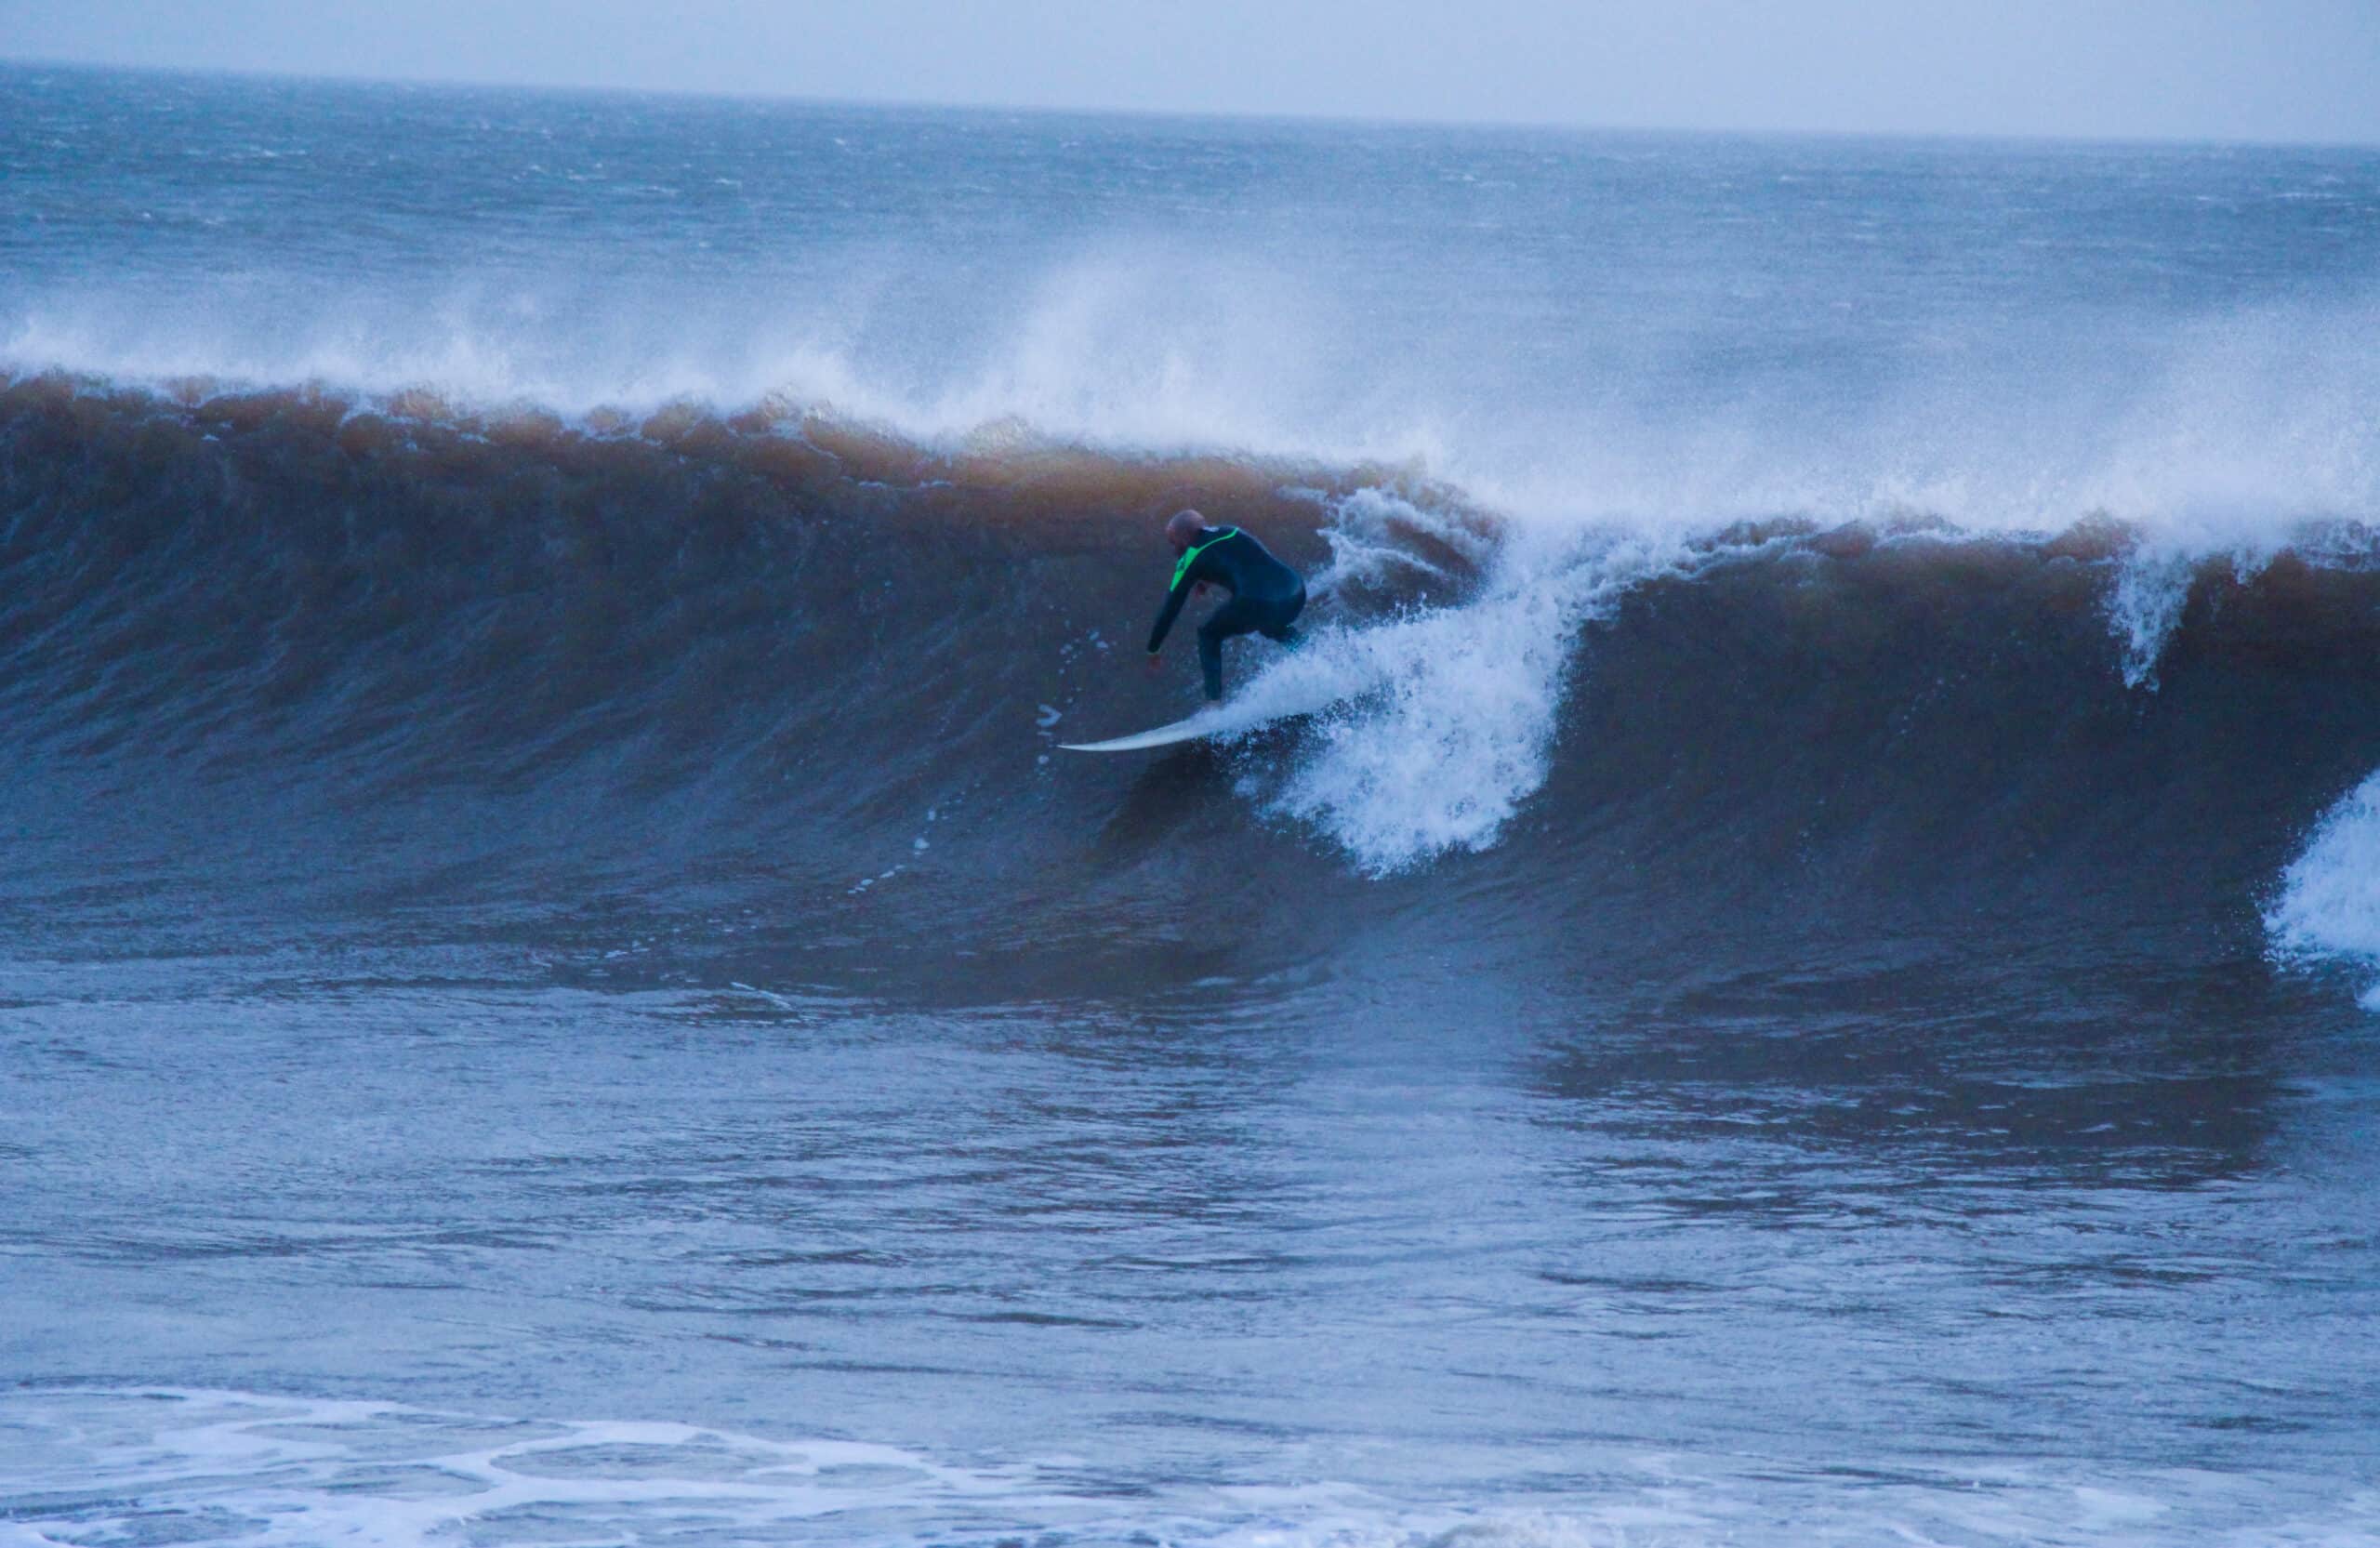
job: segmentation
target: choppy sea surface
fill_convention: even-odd
[[[0,1544],[2365,1544],[2380,1531],[2380,152],[2365,149],[1733,138],[1017,114],[180,76],[3,65],[0,114]],[[1157,526],[1184,505],[1255,532],[1308,576],[1307,644],[1226,648],[1238,735],[1135,758],[1062,751],[1195,707],[1186,638],[1148,676],[1140,647],[1171,569]]]

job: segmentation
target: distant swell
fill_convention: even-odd
[[[1183,933],[1184,909],[1281,967],[1375,939],[1468,942],[1488,953],[1580,954],[1714,929],[1771,958],[1814,929],[2096,940],[2185,958],[2214,936],[2254,959],[2263,920],[2324,953],[2303,900],[2339,886],[2369,905],[2352,871],[2288,872],[2324,813],[2380,765],[2380,576],[2364,529],[2312,527],[2254,559],[2152,552],[2123,526],[2079,510],[2064,533],[1977,537],[1916,515],[1885,528],[1781,510],[1772,522],[1646,529],[1502,519],[1417,470],[1216,456],[1131,456],[1041,441],[1022,428],[932,445],[793,407],[583,419],[462,414],[423,398],[351,402],[307,391],[160,394],[43,376],[0,385],[0,698],[27,834],[7,863],[27,928],[98,931],[106,918],[253,918],[293,897],[314,918],[390,902],[472,928],[627,898],[683,921],[757,917],[826,976],[956,949],[1047,982]],[[1156,519],[1186,504],[1257,529],[1315,577],[1315,643],[1297,656],[1240,643],[1229,672],[1251,703],[1318,678],[1348,697],[1340,709],[1230,748],[1112,761],[1052,754],[1055,740],[1153,725],[1190,708],[1186,634],[1154,681],[1136,664],[1167,567]],[[138,897],[60,881],[67,853],[156,863]],[[690,925],[694,958],[741,949]]]

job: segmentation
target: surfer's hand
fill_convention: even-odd
[[[1203,581],[1196,581],[1194,585],[1193,599],[1203,596],[1208,588],[1208,583]]]
[[[1157,653],[1150,652],[1145,655],[1146,668],[1153,674],[1158,669],[1162,658]]]

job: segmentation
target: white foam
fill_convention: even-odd
[[[1480,526],[1423,507],[1381,488],[1363,488],[1330,503],[1332,520],[1324,532],[1331,561],[1316,589],[1324,592],[1373,584],[1415,580],[1452,584],[1453,576],[1402,540],[1409,535],[1435,539],[1474,567],[1485,568],[1496,557],[1496,543]]]
[[[7,1407],[17,1431],[9,1459],[32,1475],[0,1475],[0,1511],[42,1522],[43,1541],[86,1544],[166,1528],[172,1541],[299,1548],[335,1542],[422,1548],[456,1541],[658,1541],[702,1528],[744,1541],[811,1537],[821,1526],[843,1541],[908,1541],[951,1525],[991,1530],[1081,1515],[1080,1506],[1019,1471],[952,1468],[892,1447],[819,1438],[788,1443],[668,1422],[534,1422],[464,1418],[371,1401],[286,1400],[232,1393],[165,1389],[19,1395]],[[45,1505],[46,1496],[65,1489],[74,1498],[62,1507]]]
[[[1461,605],[1420,608],[1384,625],[1319,631],[1304,648],[1271,665],[1235,697],[1233,709],[1254,713],[1344,695],[1349,703],[1322,721],[1286,780],[1262,787],[1268,811],[1318,827],[1372,875],[1403,871],[1450,851],[1487,849],[1546,776],[1561,704],[1563,680],[1579,629],[1638,583],[1686,562],[1682,542],[1636,533],[1538,524],[1516,529],[1496,555],[1480,596]],[[1353,503],[1358,521],[1377,520],[1387,496],[1372,491]]]
[[[2283,871],[2279,897],[2263,915],[2274,957],[2285,962],[2341,961],[2380,974],[2380,772],[2376,772],[2324,815],[2303,853]],[[2360,999],[2365,1008],[2380,1012],[2380,977],[2376,975]]]
[[[1851,1458],[1846,1468],[1618,1447],[1573,1447],[1538,1460],[1573,1480],[1559,1493],[1410,1499],[1370,1486],[1308,1478],[1287,1458],[1282,1477],[1197,1486],[1162,1462],[1144,1488],[1115,1488],[1130,1469],[1064,1456],[959,1466],[897,1446],[823,1438],[775,1439],[677,1422],[524,1420],[444,1413],[391,1403],[169,1389],[18,1389],[0,1397],[0,1548],[93,1548],[144,1541],[272,1548],[452,1548],[453,1544],[783,1542],[881,1545],[995,1541],[1197,1543],[1223,1548],[1702,1548],[1709,1544],[2056,1542],[2117,1548],[2189,1541],[2365,1547],[2380,1542],[2380,1492],[2336,1478],[2172,1468],[2123,1470],[1975,1457],[1937,1469]]]
[[[2119,646],[2122,677],[2127,688],[2156,690],[2157,665],[2181,620],[2197,563],[2189,553],[2164,547],[2148,554],[2135,549],[2122,559],[2108,601],[2109,623]]]

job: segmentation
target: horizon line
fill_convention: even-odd
[[[340,71],[297,71],[269,67],[139,63],[36,55],[0,54],[0,68],[60,70],[240,81],[277,81],[301,85],[509,91],[597,97],[769,103],[866,111],[898,110],[1254,124],[1280,124],[1327,127],[1511,131],[1747,139],[1807,139],[2167,148],[2362,151],[2380,150],[2380,139],[2314,139],[2282,137],[2221,138],[2156,133],[2083,134],[2071,131],[1812,127],[1808,126],[1629,124],[1578,119],[1411,117],[1365,113],[1038,103],[890,98],[840,98],[809,93],[659,85],[640,86],[451,76],[393,75]]]

